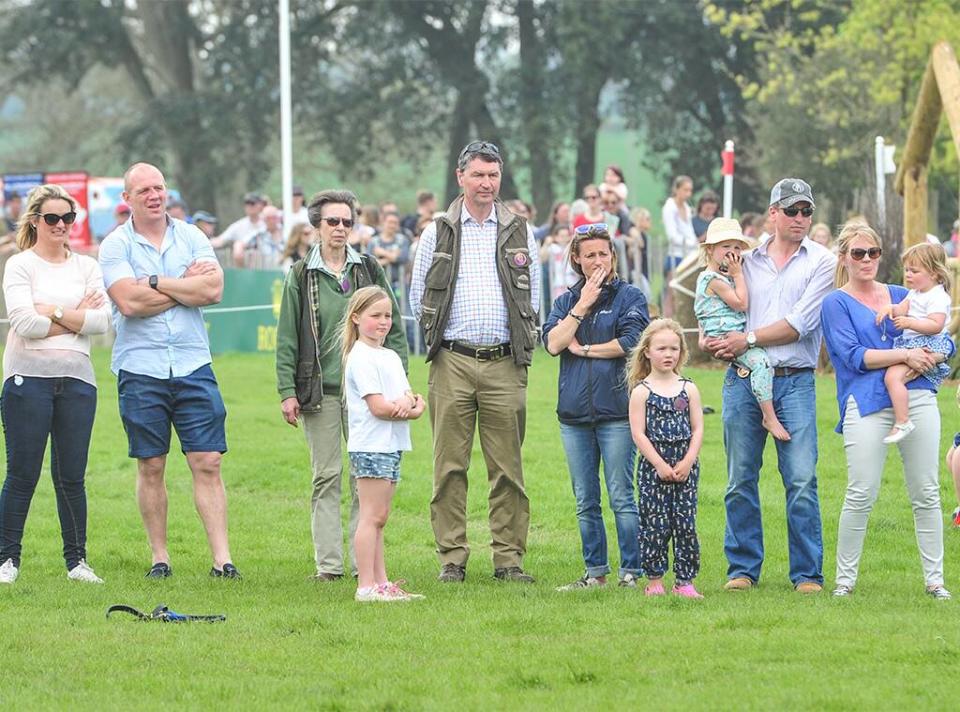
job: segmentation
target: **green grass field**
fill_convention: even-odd
[[[848,600],[795,595],[787,579],[783,494],[771,449],[762,477],[767,559],[760,588],[744,594],[724,594],[723,497],[725,474],[720,415],[707,416],[700,499],[703,601],[646,600],[640,590],[609,588],[561,594],[553,587],[574,580],[583,570],[572,496],[555,417],[556,361],[539,352],[531,371],[525,471],[533,518],[525,567],[539,579],[534,586],[503,585],[493,580],[486,523],[486,482],[479,446],[474,453],[469,508],[472,554],[465,586],[439,585],[428,508],[432,483],[429,420],[414,422],[414,452],[404,459],[403,476],[386,536],[388,570],[428,599],[394,606],[353,603],[353,581],[312,584],[308,458],[302,435],[280,419],[271,355],[227,355],[214,361],[228,408],[229,454],[224,458],[234,558],[246,578],[240,582],[211,580],[205,539],[192,503],[189,477],[182,456],[172,456],[168,469],[173,579],[144,581],[149,555],[134,497],[135,466],[127,455],[106,351],[94,353],[102,388],[89,469],[89,560],[107,584],[95,587],[65,579],[52,486],[45,473],[28,521],[19,582],[0,589],[0,704],[14,709],[245,708],[410,710],[433,709],[796,708],[951,708],[960,649],[959,601],[940,603],[926,597],[898,458],[890,458],[881,497],[872,517],[857,593]],[[832,379],[822,378],[818,385],[821,456],[820,475],[827,583],[832,583],[837,521],[846,476],[841,438],[832,432],[836,411]],[[173,625],[104,617],[105,608],[119,602],[149,610],[161,602],[182,613],[227,613],[226,623]],[[719,408],[721,371],[692,370],[707,403]],[[947,531],[947,587],[957,589],[960,534]],[[941,395],[945,446],[958,421],[951,388]],[[426,366],[416,361],[410,377],[416,389],[426,389]],[[946,473],[942,489],[945,510],[954,503]],[[607,515],[612,555],[617,556],[611,516]]]

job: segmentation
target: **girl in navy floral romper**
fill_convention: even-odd
[[[697,489],[699,477],[698,456],[703,436],[703,417],[699,391],[693,383],[679,374],[688,357],[682,327],[672,319],[657,319],[648,326],[631,356],[627,378],[631,393],[629,411],[632,435],[642,457],[638,458],[637,474],[639,495],[641,564],[649,580],[644,592],[649,596],[664,595],[663,577],[667,570],[669,542],[673,539],[675,584],[671,593],[684,598],[703,598],[692,583],[700,566],[699,545],[696,530]]]

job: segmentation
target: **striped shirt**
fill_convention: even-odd
[[[834,276],[837,259],[829,250],[805,237],[799,247],[780,271],[767,251],[772,238],[744,255],[743,269],[749,297],[749,306],[747,312],[747,331],[754,331],[783,319],[799,334],[799,340],[788,344],[763,347],[774,367],[816,368],[820,350],[822,331],[820,319],[822,302],[825,296],[834,289]]]
[[[464,205],[461,211],[460,260],[449,317],[443,336],[444,340],[459,341],[478,346],[487,346],[510,342],[508,310],[500,283],[496,258],[498,224],[495,207],[481,225],[471,216]],[[420,320],[425,278],[432,263],[436,242],[436,223],[432,222],[424,229],[417,247],[410,292],[410,303],[414,315]],[[535,313],[539,313],[540,293],[540,266],[537,246],[532,229],[527,225],[530,265],[531,303]]]

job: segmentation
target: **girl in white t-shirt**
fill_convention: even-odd
[[[888,306],[877,315],[877,325],[887,318],[891,319],[895,327],[904,331],[894,341],[894,348],[923,348],[944,356],[938,365],[919,376],[904,363],[887,367],[884,380],[894,409],[895,423],[882,442],[889,444],[899,442],[916,427],[909,418],[909,394],[906,384],[921,375],[937,387],[950,372],[946,360],[955,350],[947,329],[952,303],[949,293],[950,281],[944,250],[940,245],[924,243],[913,246],[902,255],[905,283],[910,290],[906,298],[898,304]]]
[[[403,591],[399,584],[403,581],[390,582],[385,571],[383,531],[389,515],[392,498],[400,476],[401,451],[412,450],[408,420],[418,418],[426,408],[422,395],[413,393],[398,355],[382,345],[391,328],[393,303],[389,295],[379,286],[368,286],[356,291],[348,303],[343,330],[344,384],[348,417],[348,451],[352,476],[356,479],[359,503],[359,519],[354,540],[358,576],[357,601],[405,601],[424,597]]]

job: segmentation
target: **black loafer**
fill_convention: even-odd
[[[213,567],[210,572],[210,576],[216,578],[241,579],[242,577],[240,573],[232,563],[225,563],[222,569],[223,570]]]
[[[173,574],[172,569],[168,563],[162,562],[154,564],[145,576],[145,578],[152,579],[161,579],[171,577]]]

